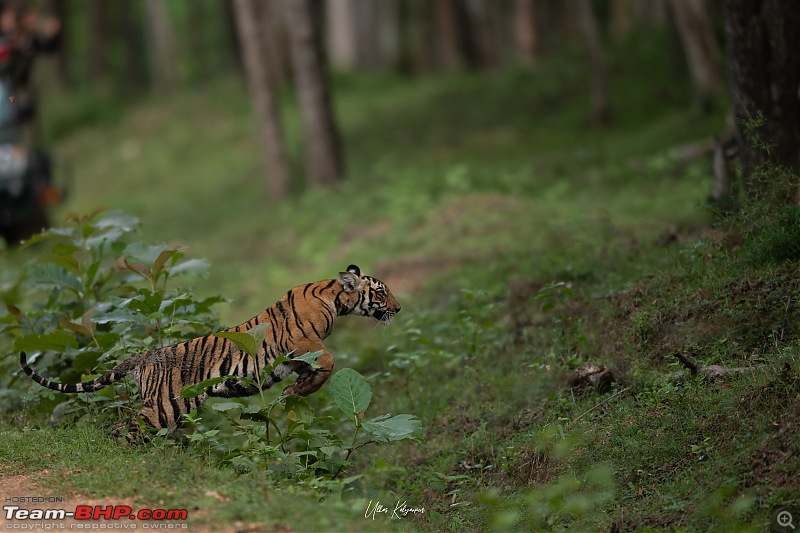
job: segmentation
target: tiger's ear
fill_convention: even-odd
[[[361,272],[359,267],[355,265],[349,265],[346,272],[340,272],[336,280],[342,285],[345,292],[351,293],[359,290],[364,281],[361,278]]]

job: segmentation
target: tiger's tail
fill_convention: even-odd
[[[129,369],[122,369],[118,366],[106,373],[96,379],[81,383],[73,384],[64,384],[52,381],[45,378],[36,373],[28,364],[26,352],[21,351],[19,362],[22,369],[33,381],[42,386],[59,392],[68,393],[81,393],[94,392],[122,379],[128,373]]]

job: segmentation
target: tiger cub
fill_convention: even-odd
[[[255,361],[229,340],[211,334],[173,345],[133,355],[96,379],[78,384],[64,384],[51,381],[39,375],[28,365],[25,352],[20,352],[20,364],[24,372],[39,385],[64,393],[93,392],[120,380],[129,373],[135,375],[140,392],[142,407],[130,422],[131,434],[137,440],[140,429],[137,419],[157,429],[175,430],[185,414],[193,410],[208,397],[239,397],[257,394],[258,388],[235,380],[227,380],[206,389],[204,394],[195,398],[181,398],[180,393],[184,385],[195,384],[211,378],[229,375],[242,377],[249,376],[284,354],[294,358],[310,352],[323,351],[316,359],[319,369],[301,361],[288,360],[277,365],[265,379],[263,387],[267,389],[293,372],[298,374],[297,381],[285,388],[284,393],[306,396],[318,390],[331,375],[334,364],[333,357],[321,342],[332,333],[335,317],[353,314],[370,317],[383,324],[389,324],[400,309],[398,301],[383,282],[370,276],[363,276],[358,266],[350,265],[345,272],[340,272],[337,278],[310,283],[293,288],[276,303],[250,320],[226,331],[245,331],[261,323],[268,322],[265,337]]]

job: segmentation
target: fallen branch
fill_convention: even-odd
[[[702,376],[707,382],[713,382],[729,375],[751,371],[763,368],[763,365],[744,367],[726,367],[719,365],[710,365],[704,366],[698,364],[685,354],[678,352],[673,355],[689,370],[691,376]],[[678,381],[684,378],[687,372],[679,371],[668,375],[668,380],[673,381]]]

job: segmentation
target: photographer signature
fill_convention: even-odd
[[[424,507],[409,507],[406,501],[398,500],[393,509],[386,507],[379,501],[370,500],[365,512],[365,518],[372,518],[374,521],[378,515],[382,515],[387,516],[391,519],[401,519],[406,517],[410,514],[422,514],[426,511]]]

